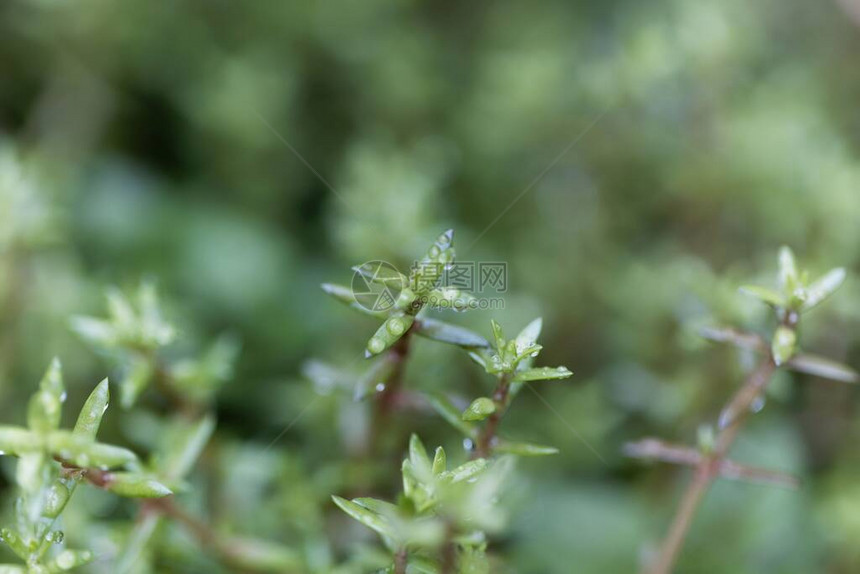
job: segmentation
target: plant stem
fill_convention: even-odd
[[[710,485],[719,472],[720,464],[727,455],[739,432],[749,415],[753,403],[766,386],[777,367],[771,355],[761,362],[729,403],[733,408],[734,415],[723,429],[717,435],[714,448],[709,455],[704,457],[696,467],[693,479],[683,496],[668,533],[663,543],[657,561],[647,570],[651,574],[669,574],[674,566],[698,507]]]
[[[398,550],[394,557],[394,574],[406,574],[407,564],[407,552],[405,548],[400,548],[402,549]]]
[[[496,436],[499,424],[506,410],[510,388],[510,374],[506,373],[500,377],[497,386],[492,397],[495,405],[495,410],[487,420],[487,422],[476,442],[476,447],[472,454],[472,458],[486,458],[490,456]]]
[[[392,414],[397,405],[402,385],[406,362],[409,352],[413,331],[411,327],[388,351],[385,359],[393,364],[393,369],[384,383],[384,389],[376,395],[375,411],[370,434],[370,451],[374,454],[378,454],[381,449],[379,444],[388,425]]]
[[[452,524],[449,522],[446,528],[445,541],[442,550],[442,557],[440,573],[443,574],[454,574],[456,567],[456,548],[454,540],[453,540],[455,532]]]

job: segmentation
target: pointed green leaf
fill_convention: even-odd
[[[504,349],[505,343],[503,330],[499,324],[495,320],[491,320],[491,325],[496,347],[496,349],[501,353]]]
[[[475,351],[468,351],[468,355],[470,359],[485,369],[487,368],[487,363],[489,359],[489,352],[482,349]]]
[[[386,313],[382,311],[375,311],[359,304],[356,300],[352,291],[349,287],[327,283],[323,283],[321,286],[324,291],[342,303],[359,312],[376,317],[385,317]]]
[[[416,477],[411,462],[408,458],[402,461],[401,469],[403,490],[403,496],[411,501],[417,510],[422,511],[432,505],[429,494],[423,482]]]
[[[495,412],[496,408],[494,401],[492,399],[485,397],[481,397],[474,400],[466,410],[462,414],[462,419],[466,421],[480,421],[485,419]]]
[[[850,367],[828,359],[814,355],[804,353],[796,355],[788,361],[787,366],[793,370],[804,373],[846,383],[856,383],[860,381],[860,374]]]
[[[397,515],[399,511],[396,505],[385,501],[369,497],[361,497],[352,500],[358,505],[378,514],[385,516],[393,517]]]
[[[528,324],[517,336],[515,340],[516,351],[517,355],[523,354],[525,350],[535,345],[542,330],[542,318],[538,317]]]
[[[465,348],[486,348],[490,346],[489,342],[480,335],[466,328],[430,318],[425,318],[415,322],[415,334],[438,341],[455,345]]]
[[[774,290],[763,287],[751,285],[746,285],[739,288],[739,291],[744,294],[755,298],[765,303],[774,307],[785,307],[787,303],[784,295]]]
[[[526,367],[530,366],[531,361],[539,354],[542,349],[542,345],[535,344],[516,351],[515,360],[518,364],[522,363]]]
[[[453,237],[454,233],[454,229],[449,229],[438,236],[425,255],[422,262],[431,262],[445,264],[451,263],[454,259]]]
[[[409,443],[409,460],[416,475],[421,481],[429,480],[432,474],[432,465],[424,445],[416,434],[412,434]]]
[[[436,449],[432,466],[432,471],[434,475],[438,475],[446,470],[447,466],[446,454],[443,448],[441,446]]]
[[[465,436],[473,439],[477,438],[478,430],[473,424],[462,420],[460,410],[455,407],[447,397],[440,393],[429,393],[425,395],[430,404],[439,415],[459,431]]]
[[[782,325],[777,328],[774,334],[772,342],[772,355],[776,365],[780,366],[790,359],[796,353],[797,347],[797,340],[796,331],[786,326]]]
[[[452,483],[458,483],[473,478],[487,468],[488,464],[487,459],[479,458],[465,463],[450,471],[447,471],[441,476]]]
[[[794,255],[791,249],[784,245],[779,252],[779,277],[780,285],[786,293],[792,293],[797,286],[798,280],[798,273]]]
[[[54,396],[59,403],[64,402],[66,393],[62,378],[62,368],[59,358],[54,357],[40,383],[40,389]]]
[[[371,529],[384,536],[394,539],[398,538],[398,533],[389,519],[353,501],[350,501],[337,496],[331,496],[336,505],[354,519]]]
[[[527,442],[519,442],[499,440],[493,448],[494,452],[510,454],[522,456],[540,456],[553,455],[559,453],[558,449],[554,447],[541,445]]]
[[[525,382],[541,380],[551,380],[569,378],[573,374],[565,366],[559,367],[543,367],[527,369],[516,373],[513,380],[516,382]]]
[[[432,289],[438,285],[447,266],[454,260],[453,237],[453,230],[448,230],[439,236],[422,259],[415,264],[408,280],[408,285],[419,296],[425,295]]]
[[[77,436],[83,437],[94,440],[96,436],[104,414],[108,408],[109,398],[109,384],[106,377],[92,392],[89,396],[80,412],[76,423],[73,432]]]
[[[414,316],[401,313],[397,313],[388,317],[368,342],[367,347],[367,352],[368,356],[376,355],[384,351],[398,341],[408,330],[414,322]]]
[[[837,290],[845,280],[846,272],[844,268],[837,268],[830,271],[807,288],[806,297],[801,309],[803,312],[810,310],[820,304]]]
[[[173,494],[169,488],[152,477],[143,474],[127,472],[117,472],[111,474],[106,489],[118,495],[133,498],[161,498]]]

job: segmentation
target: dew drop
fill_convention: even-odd
[[[378,392],[380,392],[384,391],[386,387],[384,383],[380,382],[375,386],[375,390]]]
[[[372,337],[368,343],[368,350],[373,354],[377,354],[383,351],[385,347],[385,343],[381,338],[377,337]]]
[[[464,449],[468,452],[472,451],[474,447],[474,443],[471,439],[467,438],[466,437],[463,441],[463,445]]]
[[[405,324],[402,320],[397,318],[393,318],[388,321],[386,328],[391,334],[396,335],[401,335],[405,330]]]
[[[750,406],[751,412],[756,413],[760,412],[765,406],[765,401],[764,397],[759,396],[754,399]]]

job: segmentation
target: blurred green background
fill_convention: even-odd
[[[0,16],[0,421],[15,423],[51,356],[61,356],[74,406],[110,369],[68,330],[71,314],[102,314],[104,288],[154,278],[189,350],[228,330],[243,341],[237,375],[218,396],[219,431],[196,479],[196,507],[224,530],[280,541],[301,550],[311,572],[330,572],[374,536],[338,513],[328,497],[367,479],[379,495],[397,491],[395,464],[355,470],[353,436],[367,421],[367,407],[301,374],[313,358],[359,374],[363,345],[377,325],[325,297],[320,282],[350,282],[349,265],[376,258],[408,266],[444,228],[454,227],[460,260],[508,262],[507,308],[446,317],[488,335],[491,316],[514,332],[535,316],[544,316],[543,362],[571,367],[574,378],[537,387],[559,415],[525,392],[503,422],[506,435],[559,446],[560,456],[520,462],[510,496],[511,526],[491,547],[503,573],[630,573],[664,534],[688,472],[624,459],[622,443],[647,434],[692,443],[699,423],[712,421],[751,365],[752,356],[699,341],[698,327],[726,323],[768,334],[774,325],[765,308],[736,294],[739,283],[773,284],[777,247],[789,244],[814,275],[841,264],[850,270],[846,286],[803,325],[803,348],[860,366],[860,106],[860,29],[856,2],[681,0],[590,2],[196,2],[4,0]],[[735,450],[737,460],[797,473],[805,483],[798,493],[722,481],[709,493],[694,525],[677,571],[693,573],[847,573],[860,571],[860,462],[857,391],[843,384],[783,372],[772,383],[766,408],[747,425]],[[489,380],[455,349],[418,340],[406,385],[470,396],[488,392]],[[125,511],[93,495],[74,503],[73,530],[84,545],[109,552]],[[430,412],[403,413],[391,437],[395,463],[411,430],[465,458],[456,433]],[[165,543],[158,572],[210,572],[180,540]],[[102,436],[123,445],[135,421],[110,409]],[[3,460],[2,498],[8,501],[11,463]]]

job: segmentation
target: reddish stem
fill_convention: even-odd
[[[400,397],[406,361],[408,357],[413,330],[411,327],[388,351],[384,360],[390,361],[393,365],[393,369],[384,384],[384,388],[376,396],[375,411],[370,434],[370,451],[377,455],[380,450],[380,443],[383,433],[387,430],[391,417],[397,406]]]
[[[472,454],[472,458],[488,458],[492,453],[492,449],[494,445],[499,424],[506,410],[510,388],[510,375],[506,373],[502,375],[492,397],[495,405],[495,411],[488,417],[487,422],[476,442],[476,447]]]
[[[713,451],[696,465],[694,477],[684,494],[656,561],[647,572],[651,574],[669,574],[672,570],[698,507],[713,480],[719,475],[721,464],[735,440],[739,431],[751,412],[752,403],[764,388],[777,367],[772,358],[768,356],[750,376],[745,384],[736,394],[730,404],[735,403],[738,397],[742,397],[742,402],[737,404],[738,409],[733,419],[718,433]]]
[[[397,551],[394,558],[394,574],[406,574],[407,566],[407,552],[405,548],[404,548]]]

